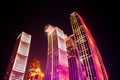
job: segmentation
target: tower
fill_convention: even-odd
[[[68,65],[67,55],[66,48],[66,44],[65,40],[64,33],[62,30],[57,27],[53,27],[53,26],[48,24],[47,26],[46,24],[45,31],[46,33],[47,31],[48,43],[48,49],[47,60],[46,69],[45,76],[45,80],[69,80],[69,76]]]
[[[72,12],[74,13],[70,14],[70,19],[73,32],[73,33],[75,36],[76,42],[78,49],[80,57],[80,60],[82,64],[83,65],[81,71],[82,69],[82,79],[85,80],[108,80],[108,76],[105,69],[102,59],[102,58],[95,42],[95,41],[92,36],[90,32],[86,26],[83,20],[80,15],[76,12]]]
[[[7,70],[5,74],[4,80],[23,80],[24,79],[25,69],[26,71],[26,66],[28,58],[30,45],[31,41],[31,35],[28,34],[24,32],[22,32],[17,38],[14,48],[11,58],[9,64],[7,68]]]
[[[29,70],[28,76],[27,80],[43,80],[44,74],[43,72],[42,74],[40,67],[40,63],[38,59],[35,58],[31,60]]]
[[[80,64],[78,52],[78,51],[75,41],[75,37],[73,33],[72,35],[71,35],[68,37],[66,37],[66,41],[67,53],[68,57],[67,55],[68,59],[69,71],[69,80],[81,80],[82,77],[81,74],[80,66],[81,68]]]

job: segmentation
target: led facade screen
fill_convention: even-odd
[[[10,80],[23,80],[24,75],[13,71],[12,70]]]
[[[22,34],[21,40],[25,42],[30,43],[31,38],[29,36],[23,35]]]
[[[19,54],[26,55],[27,57],[29,48],[28,46],[30,45],[26,43],[21,41],[19,46],[18,51]]]
[[[16,57],[16,60],[14,64],[13,70],[21,72],[25,72],[26,62],[27,58],[19,55],[19,53]]]
[[[66,52],[62,50],[59,50],[59,63],[60,65],[68,67],[68,63],[67,56]]]
[[[57,29],[57,35],[63,39],[64,39],[64,34],[61,30]]]
[[[61,49],[66,51],[66,44],[63,39],[62,39],[58,37],[58,47]]]

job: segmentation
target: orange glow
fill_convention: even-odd
[[[31,80],[31,78],[32,76],[35,80],[36,78],[35,77],[36,75],[39,76],[38,78],[40,77],[40,79],[39,80],[44,80],[42,78],[44,77],[44,73],[41,72],[40,67],[40,63],[37,59],[33,59],[31,62],[29,72],[28,79],[26,80]],[[37,79],[37,80],[38,80],[38,79]]]

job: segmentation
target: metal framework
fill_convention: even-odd
[[[82,80],[108,80],[108,76],[105,69],[102,59],[102,58],[99,51],[93,38],[90,32],[86,26],[83,20],[80,15],[76,12],[73,12],[70,16],[71,25],[72,25],[73,34],[75,35],[76,43],[78,48],[80,59],[80,61],[82,65]]]
[[[68,56],[66,57],[68,57],[69,71],[69,80],[81,80],[82,79],[80,67],[81,67],[80,64],[79,58],[78,51],[75,41],[75,37],[73,33],[72,35],[71,35],[68,37],[66,37],[66,42],[67,52]]]

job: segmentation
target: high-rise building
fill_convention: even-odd
[[[43,71],[42,73],[40,67],[40,63],[38,59],[35,58],[31,60],[29,70],[28,76],[27,80],[43,80],[44,76],[44,75]]]
[[[17,38],[14,48],[11,58],[9,64],[7,68],[7,70],[5,74],[4,80],[23,80],[24,79],[25,69],[26,71],[26,66],[28,58],[30,45],[31,41],[31,35],[28,34],[24,32],[22,32]]]
[[[75,38],[78,49],[81,63],[82,63],[82,80],[108,80],[108,76],[106,72],[106,70],[103,63],[102,58],[95,42],[95,41],[92,36],[90,32],[86,26],[83,20],[80,15],[76,12],[72,12],[74,13],[70,14],[70,19],[73,32],[73,33],[75,36]]]
[[[64,33],[62,30],[57,27],[53,27],[52,25],[48,24],[45,28],[45,32],[47,32],[48,42],[48,49],[47,60],[46,69],[45,76],[45,80],[69,80],[69,77],[68,64],[67,54],[66,45]]]
[[[68,38],[66,35],[66,40],[67,54],[68,59],[69,71],[69,80],[81,80],[82,79],[80,67],[81,67],[80,64],[79,58],[78,51],[75,41],[75,37],[73,33],[72,36],[71,34]]]

